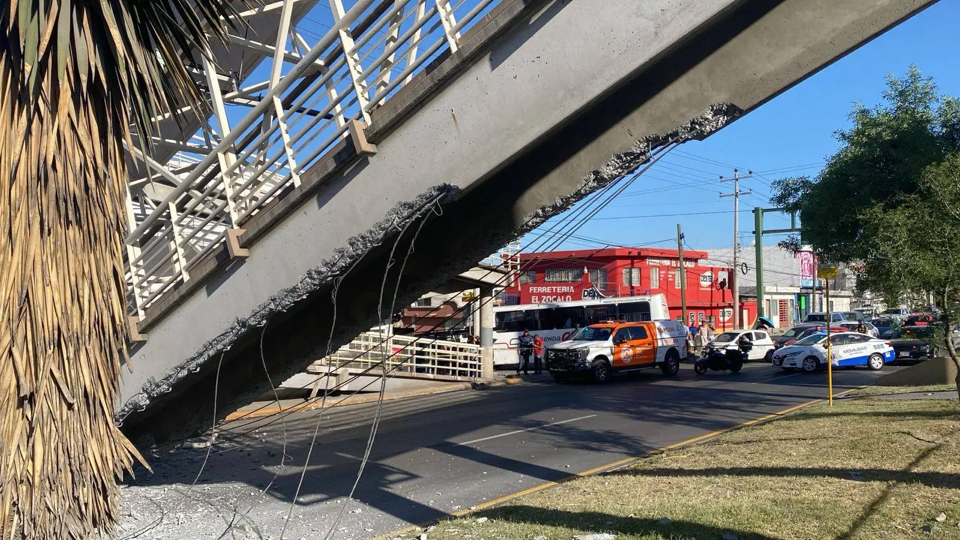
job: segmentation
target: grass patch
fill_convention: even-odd
[[[734,431],[712,441],[658,455],[622,470],[568,482],[515,500],[508,504],[439,524],[428,533],[429,539],[569,539],[590,534],[609,533],[620,539],[730,539],[791,539],[960,538],[960,407],[952,400],[903,400],[857,399],[803,409],[778,421]]]
[[[945,391],[957,392],[956,384],[943,384],[941,385],[909,386],[870,386],[853,392],[852,395],[859,396],[869,396],[890,395],[912,393],[925,393]]]

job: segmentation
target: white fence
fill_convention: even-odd
[[[387,334],[373,330],[362,334],[327,357],[312,364],[307,371],[314,374],[321,374],[333,369],[368,370],[371,376],[380,376],[384,365],[391,376],[413,376],[419,378],[451,380],[472,380],[481,377],[481,351],[478,345],[420,337]]]

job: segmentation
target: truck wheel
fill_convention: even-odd
[[[608,382],[611,376],[611,369],[609,364],[604,360],[598,360],[594,362],[592,370],[593,372],[593,378],[596,383],[601,384]]]
[[[663,374],[667,376],[676,376],[680,368],[679,363],[680,363],[679,354],[676,350],[672,349],[666,353],[665,361],[659,365]]]

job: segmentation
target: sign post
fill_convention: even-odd
[[[829,297],[829,279],[837,276],[838,272],[838,267],[820,266],[817,270],[817,276],[824,278],[825,292],[827,339],[827,347],[828,383],[828,397],[829,407],[833,405],[832,353],[831,342],[831,313]]]

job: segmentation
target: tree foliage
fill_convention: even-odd
[[[960,100],[940,95],[933,81],[912,67],[903,78],[890,77],[882,104],[870,109],[858,103],[850,116],[852,127],[835,133],[842,146],[817,177],[788,178],[774,183],[774,202],[800,212],[803,243],[811,244],[824,260],[857,263],[858,288],[894,298],[912,294],[931,295],[941,315],[937,340],[959,367],[960,360],[953,346],[952,329],[960,319]],[[956,381],[960,393],[960,376]]]
[[[227,0],[0,0],[0,23],[4,31],[0,44],[0,359],[0,538],[87,539],[96,527],[108,532],[117,512],[117,479],[130,469],[136,452],[113,422],[127,327],[122,245],[127,164],[123,143],[131,140],[131,126],[147,141],[153,116],[198,100],[202,94],[185,67],[194,50],[208,51],[208,35],[224,37],[224,24],[235,12]]]

